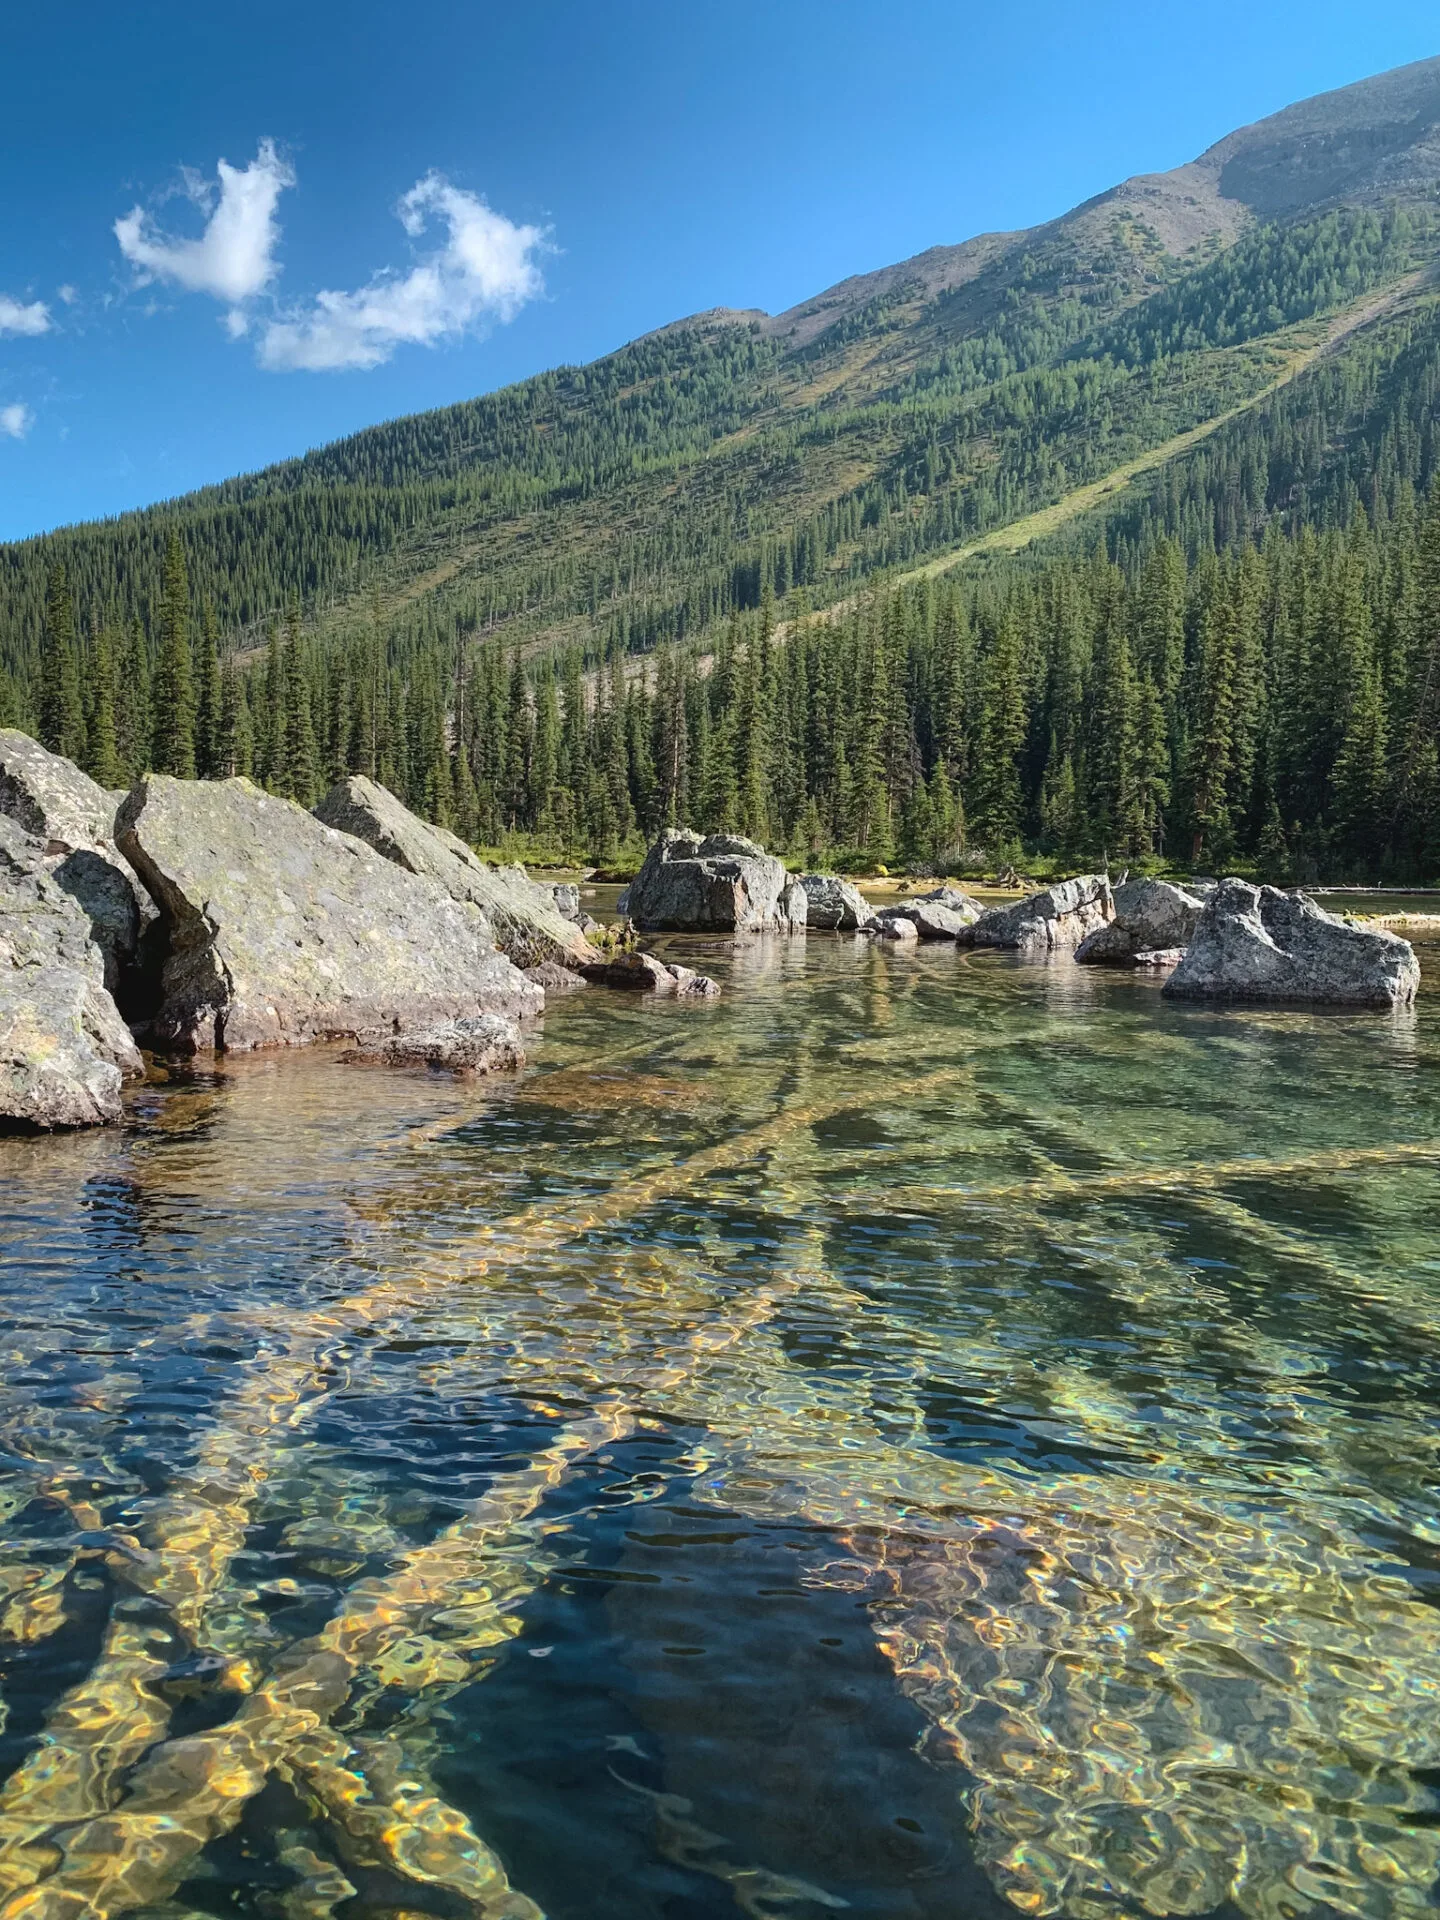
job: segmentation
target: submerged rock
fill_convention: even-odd
[[[623,911],[644,931],[797,932],[806,922],[794,918],[806,896],[803,884],[792,883],[783,863],[754,842],[739,836],[719,835],[707,837],[668,828],[652,846],[639,873],[627,889]]]
[[[559,910],[554,889],[532,882],[521,867],[499,868],[487,865],[456,835],[420,820],[383,786],[363,776],[351,776],[335,785],[314,810],[317,820],[362,841],[396,865],[437,882],[455,899],[471,903],[484,915],[500,948],[517,966],[526,967],[549,961],[575,967],[598,957],[580,929]]]
[[[1043,890],[1009,907],[994,909],[983,914],[968,931],[967,939],[976,946],[1009,949],[1031,954],[1073,950],[1090,934],[1109,923],[1114,913],[1110,885],[1104,876],[1080,876]]]
[[[141,965],[141,943],[146,926],[154,917],[154,908],[145,889],[114,843],[114,824],[119,796],[108,792],[65,757],[49,752],[31,737],[14,729],[0,729],[0,812],[40,843],[57,883],[76,900],[90,922],[92,934],[104,958],[107,990],[125,1000],[133,974]]]
[[[105,962],[83,910],[55,878],[44,841],[23,832],[13,820],[0,815],[0,1124],[46,1129],[88,1126],[120,1120],[122,1082],[143,1072],[143,1061],[105,985]]]
[[[876,914],[854,885],[840,876],[818,873],[807,873],[800,876],[798,883],[807,900],[807,927],[824,931],[861,931],[873,925]]]
[[[585,989],[589,983],[581,974],[552,961],[547,961],[523,969],[526,978],[543,989],[548,999],[554,995],[563,995]]]
[[[335,831],[292,803],[265,794],[245,779],[195,783],[150,774],[123,803],[117,822],[118,843],[160,906],[170,941],[152,1033],[157,1045],[187,1052],[214,1047],[235,1050],[407,1032],[492,1011],[521,1019],[543,1009],[543,993],[491,946],[489,926],[474,904],[454,898],[439,882],[401,867],[347,834]]]
[[[669,966],[648,953],[633,952],[588,966],[583,970],[586,978],[599,984],[630,991],[650,991],[682,997],[716,997],[721,992],[717,982],[682,965]]]
[[[1418,991],[1420,968],[1411,944],[1393,933],[1356,927],[1323,911],[1307,898],[1232,878],[1221,881],[1207,900],[1185,957],[1162,989],[1171,997],[1295,1001],[1388,1008],[1409,1006]]]
[[[1076,950],[1075,959],[1082,964],[1139,965],[1141,955],[1188,947],[1204,905],[1198,896],[1172,883],[1151,879],[1125,881],[1113,891],[1114,921],[1088,935]]]
[[[349,1060],[397,1066],[422,1065],[466,1076],[519,1069],[526,1062],[519,1030],[513,1021],[495,1013],[448,1021],[431,1028],[370,1041],[343,1057]]]

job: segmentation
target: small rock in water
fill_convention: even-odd
[[[888,909],[876,916],[868,930],[878,937],[899,942],[919,942],[919,930],[914,920],[895,909]]]
[[[721,990],[715,980],[679,965],[672,968],[648,953],[634,952],[583,969],[586,978],[598,984],[634,991],[650,991],[682,997],[716,997]]]
[[[525,1061],[519,1031],[514,1022],[493,1013],[455,1020],[421,1031],[388,1036],[375,1041],[363,1040],[360,1046],[343,1056],[347,1061],[376,1062],[392,1066],[423,1065],[464,1075],[517,1070]]]

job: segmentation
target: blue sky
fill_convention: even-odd
[[[1328,0],[986,7],[935,0],[725,0],[531,0],[523,6],[432,0],[251,0],[242,8],[56,1],[7,11],[6,108],[0,132],[0,539],[126,509],[304,450],[366,424],[478,393],[563,361],[586,361],[679,316],[719,304],[781,310],[841,278],[983,230],[1033,225],[1131,173],[1178,165],[1232,128],[1307,95],[1440,50],[1434,0]]]

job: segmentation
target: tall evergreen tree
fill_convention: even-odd
[[[151,764],[156,772],[192,779],[196,776],[195,735],[195,708],[188,580],[183,550],[178,534],[172,531],[166,546],[159,613],[159,652],[152,692],[153,731]]]

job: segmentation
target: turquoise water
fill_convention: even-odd
[[[488,1084],[343,1066],[330,1052],[241,1060],[142,1090],[125,1131],[0,1145],[3,1543],[0,1547],[0,1914],[293,1915],[699,1920],[728,1915],[1416,1915],[1433,1911],[1440,1864],[1440,1002],[1400,1017],[1171,1007],[1150,980],[938,948],[908,954],[817,936],[738,949],[670,943],[726,982],[720,1002],[668,1005],[590,991],[552,1007],[524,1076]]]

